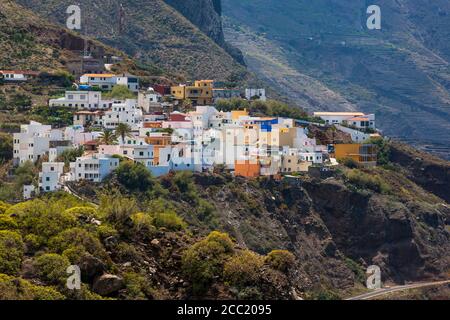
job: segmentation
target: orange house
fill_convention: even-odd
[[[154,153],[154,163],[158,165],[159,165],[160,161],[160,149],[164,148],[169,145],[171,144],[171,136],[167,135],[158,135],[154,136],[150,136],[145,138],[146,143],[153,145]]]
[[[368,166],[376,166],[377,160],[377,149],[375,145],[369,144],[334,144],[334,155],[337,160],[341,160],[346,158],[350,158],[363,165]]]
[[[260,164],[256,162],[255,164],[254,161],[244,160],[246,161],[235,161],[235,175],[245,177],[252,178],[260,176]]]

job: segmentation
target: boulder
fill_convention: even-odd
[[[79,265],[81,273],[82,278],[84,281],[91,282],[92,280],[100,275],[102,275],[106,268],[104,262],[99,259],[93,256],[89,255],[84,255],[81,259]]]
[[[118,291],[124,288],[124,282],[122,278],[118,276],[109,274],[104,274],[96,279],[93,285],[93,286],[92,290],[96,293],[103,296],[108,296],[116,294]]]

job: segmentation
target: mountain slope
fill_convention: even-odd
[[[288,0],[284,1],[266,0],[243,1],[235,0],[223,0],[223,15],[227,17],[226,39],[243,50],[248,65],[252,71],[265,78],[273,77],[272,84],[294,99],[305,96],[299,103],[311,110],[324,109],[336,110],[339,104],[350,110],[356,108],[377,114],[379,125],[387,135],[409,138],[414,143],[429,142],[447,144],[450,133],[450,69],[449,64],[450,48],[448,42],[450,26],[450,2],[443,0],[430,2],[421,0],[377,1],[382,11],[382,31],[370,31],[365,27],[367,18],[365,2],[346,0],[330,0],[308,1]],[[319,97],[309,92],[316,92],[321,86],[335,93],[343,101],[337,102],[332,95]]]
[[[212,78],[225,81],[246,79],[249,75],[246,70],[219,46],[178,12],[161,0],[133,0],[123,1],[123,22],[121,28],[119,21],[119,2],[110,0],[93,3],[87,0],[83,0],[79,2],[82,12],[82,32],[121,50],[142,61],[154,64],[172,73],[189,79],[194,78]],[[73,3],[68,0],[60,0],[56,1],[48,0],[19,0],[18,2],[47,18],[64,25],[67,17],[65,13],[66,8]]]
[[[67,71],[66,65],[70,60],[79,58],[86,38],[46,21],[29,10],[19,5],[14,1],[8,0],[0,2],[0,69],[18,69],[31,70],[43,72]],[[120,56],[123,60],[114,66],[118,71],[127,71],[136,73],[143,76],[151,75],[151,72],[137,66],[135,62],[122,52],[116,49],[109,47],[102,43],[88,38],[87,41],[88,45],[93,51],[104,54]]]

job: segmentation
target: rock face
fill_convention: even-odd
[[[347,185],[341,177],[337,176],[326,180],[302,179],[294,183],[268,181],[257,183],[237,179],[233,186],[217,179],[198,177],[197,182],[202,185],[209,201],[215,204],[219,219],[223,221],[224,227],[243,246],[260,253],[266,253],[277,248],[284,248],[294,253],[304,269],[298,273],[307,278],[300,281],[306,285],[313,285],[318,281],[326,281],[331,287],[340,288],[351,287],[359,276],[350,261],[356,262],[363,274],[366,267],[372,264],[379,265],[382,271],[383,281],[394,281],[398,283],[439,277],[450,269],[450,235],[446,228],[445,217],[449,215],[450,210],[435,203],[431,194],[430,200],[414,199],[408,200],[366,191],[359,191]],[[418,186],[423,194],[429,194]]]
[[[221,0],[163,0],[176,9],[215,42],[223,48],[241,64],[245,64],[242,52],[225,41],[222,23],[222,16],[221,18],[222,7]]]
[[[109,274],[104,274],[95,280],[92,290],[96,293],[103,296],[108,296],[116,294],[116,293],[124,287],[124,283],[123,279],[117,276]]]
[[[450,163],[433,157],[426,153],[420,152],[404,144],[398,143],[392,143],[390,150],[392,161],[404,167],[408,170],[408,177],[427,190],[443,199],[450,204]]]
[[[220,45],[223,46],[225,42],[222,26],[220,8],[220,1],[206,0],[163,0],[176,9],[213,40]]]

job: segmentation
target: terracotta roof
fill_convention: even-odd
[[[39,72],[32,71],[16,70],[0,70],[0,73],[14,74],[18,74],[35,75],[39,75]]]
[[[83,145],[91,145],[95,146],[99,144],[99,142],[94,140],[89,141],[85,142],[84,141]]]

